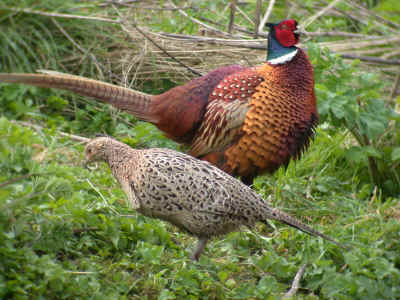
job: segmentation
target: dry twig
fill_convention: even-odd
[[[294,296],[297,292],[299,288],[300,281],[305,271],[307,264],[303,264],[299,270],[298,271],[294,279],[291,287],[287,293],[283,296],[283,300],[285,298]]]
[[[370,57],[360,56],[349,54],[341,54],[340,53],[341,57],[348,59],[358,59],[362,61],[370,62],[374,63],[392,65],[400,65],[400,60],[388,60],[376,57]]]
[[[275,2],[275,0],[270,0],[269,3],[267,10],[264,16],[259,25],[257,33],[264,31],[262,30],[267,22],[274,6]]]
[[[379,46],[384,46],[389,45],[392,43],[396,43],[400,42],[400,36],[398,35],[395,35],[391,36],[379,38],[378,38],[371,40],[349,40],[329,42],[323,42],[318,44],[322,47],[327,47],[332,51],[341,51],[353,49],[358,49],[366,47]]]
[[[249,23],[254,25],[254,23],[252,19],[238,6],[236,4],[236,9]]]
[[[186,17],[192,21],[193,22],[207,29],[220,34],[223,36],[230,36],[230,34],[224,32],[216,28],[206,24],[193,17],[189,16],[187,13],[180,9],[170,0],[169,3],[175,8],[177,8],[177,11],[182,15]]]
[[[86,49],[79,45],[65,30],[53,16],[51,19],[51,20],[64,36],[80,51],[86,56],[87,55],[92,59],[96,68],[99,73],[103,78],[103,74],[102,69],[99,65],[100,64],[99,62],[93,53],[91,53]]]
[[[256,6],[255,19],[254,37],[255,38],[257,38],[259,34],[260,21],[261,15],[262,4],[262,0],[257,0]]]
[[[62,136],[70,138],[72,140],[74,140],[80,142],[87,143],[90,139],[80,136],[63,132],[62,131],[58,131],[58,133]],[[42,131],[45,128],[42,126],[23,121],[10,120],[10,122],[16,124],[27,127],[33,128],[36,130]]]
[[[228,33],[230,34],[232,33],[233,25],[234,27],[235,18],[236,4],[237,0],[231,0],[230,11],[230,18],[228,28]]]
[[[302,30],[304,30],[304,32],[306,28],[318,18],[327,12],[341,1],[342,0],[335,0],[318,12],[312,16],[305,20],[301,26]]]
[[[383,24],[387,26],[391,26],[397,29],[400,29],[400,25],[390,20],[384,18],[376,13],[372,10],[369,10],[364,7],[361,5],[352,1],[347,0],[346,3],[353,7],[354,9],[358,10],[364,14],[370,16],[371,16],[376,19],[377,19],[377,22]],[[389,27],[389,31],[390,30],[393,32],[397,32],[394,29]]]
[[[344,32],[337,31],[323,32],[318,31],[316,32],[304,32],[305,35],[315,37],[319,36],[336,37],[344,37],[355,38],[370,39],[374,39],[379,38],[382,36],[374,35],[368,35],[356,33]]]

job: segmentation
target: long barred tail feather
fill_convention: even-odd
[[[329,241],[344,249],[347,249],[347,247],[341,244],[332,238],[322,233],[303,223],[299,220],[277,209],[267,207],[266,210],[264,217],[264,218],[266,218],[260,221],[268,225],[265,219],[270,219],[271,219],[284,223],[288,225],[304,232],[311,235],[320,237]]]
[[[154,123],[157,121],[151,115],[151,104],[152,96],[141,92],[96,80],[78,76],[52,71],[41,71],[46,74],[11,73],[0,73],[0,82],[15,83],[22,83],[40,87],[61,89],[71,91],[79,95],[90,97],[98,100],[102,102],[110,104],[129,113],[142,120]]]

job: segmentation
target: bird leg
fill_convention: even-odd
[[[203,238],[199,238],[197,243],[196,247],[191,256],[191,259],[194,260],[198,261],[200,256],[204,249],[207,243],[208,239],[209,238],[207,238],[201,237]]]

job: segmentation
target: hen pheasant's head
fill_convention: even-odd
[[[289,20],[285,20],[278,23],[267,23],[266,26],[270,28],[268,39],[268,50],[267,61],[272,64],[280,64],[285,63],[289,61],[297,54],[298,49],[295,45],[300,41],[297,25],[297,21],[291,19]]]
[[[106,160],[106,151],[108,147],[113,141],[111,138],[107,137],[98,137],[89,141],[85,148],[85,155],[84,164],[85,166],[89,163],[97,161],[102,161]]]

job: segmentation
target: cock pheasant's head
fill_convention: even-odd
[[[285,20],[275,24],[273,23],[267,23],[266,26],[269,27],[268,44],[268,48],[267,61],[271,64],[280,64],[285,63],[291,60],[296,54],[299,49],[295,46],[299,41],[299,35],[297,27],[297,21],[293,20]]]

